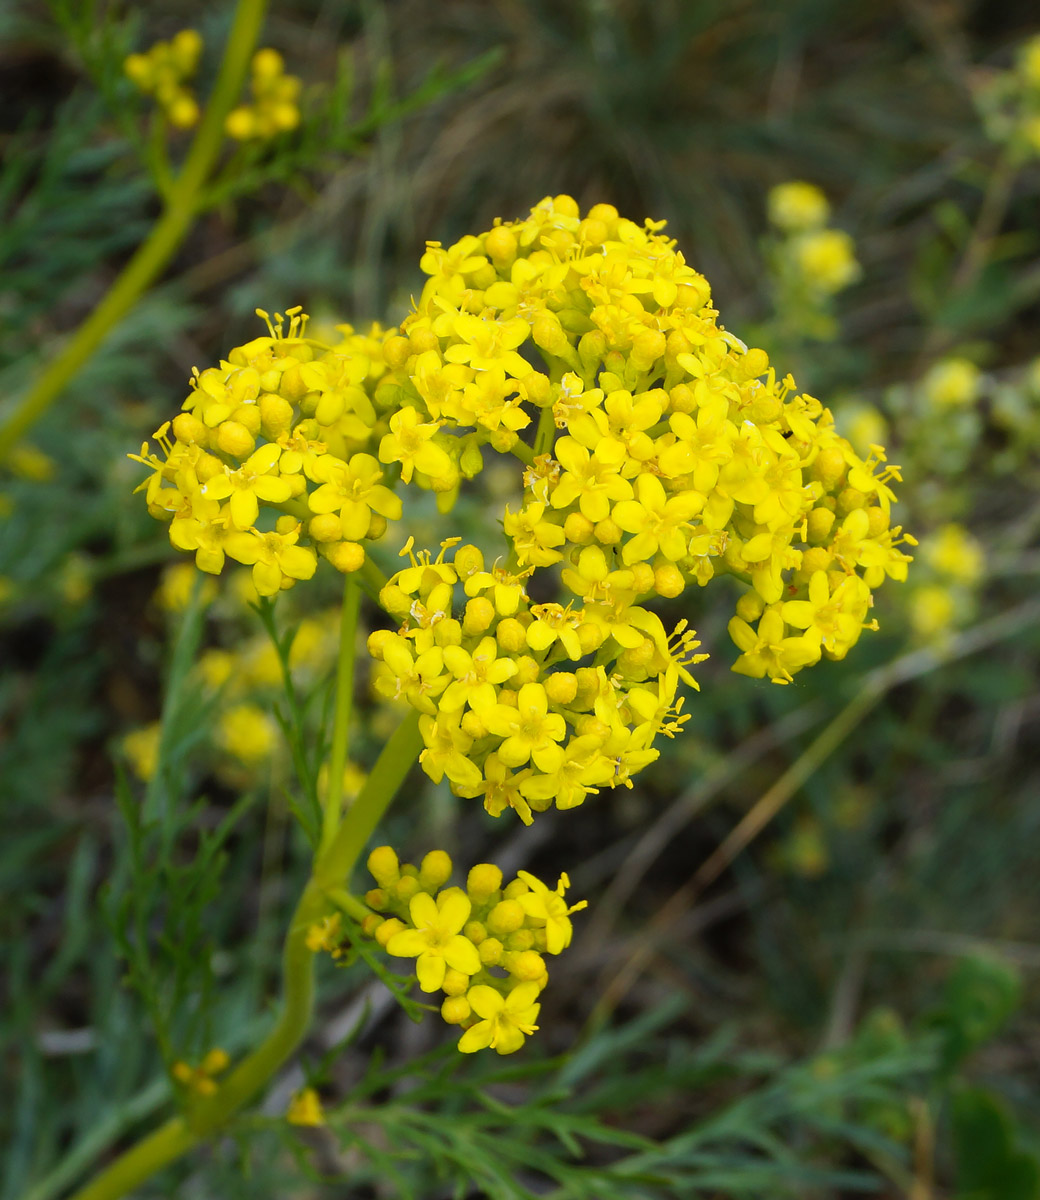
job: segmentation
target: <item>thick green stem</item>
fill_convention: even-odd
[[[352,709],[357,630],[360,600],[360,590],[352,575],[348,574],[345,581],[340,624],[340,640],[337,665],[333,729],[324,804],[319,856],[327,849],[335,835],[341,819],[344,773],[346,764],[349,727]]]
[[[348,811],[334,838],[320,857],[315,868],[315,881],[324,890],[349,886],[349,877],[368,840],[382,817],[390,801],[415,763],[423,744],[419,728],[419,714],[413,710],[401,723],[387,742],[353,805]]]
[[[75,375],[161,272],[182,242],[200,209],[200,197],[223,143],[225,117],[238,99],[264,18],[267,0],[239,0],[220,70],[198,130],[178,176],[169,188],[163,214],[95,309],[39,377],[0,429],[0,463],[23,435],[43,416]]]
[[[307,930],[339,904],[360,919],[364,907],[351,896],[345,906],[343,885],[371,835],[415,761],[423,743],[418,728],[418,712],[406,717],[382,750],[358,798],[317,863],[294,914],[284,943],[282,1008],[277,1023],[258,1048],[246,1057],[223,1082],[215,1095],[196,1106],[187,1117],[176,1117],[132,1147],[69,1200],[116,1200],[217,1131],[262,1088],[299,1045],[310,1026],[314,996],[314,953],[307,945]]]

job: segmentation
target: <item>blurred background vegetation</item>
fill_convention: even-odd
[[[272,5],[263,37],[303,81],[304,130],[242,170],[242,183],[197,222],[171,266],[8,461],[0,497],[0,888],[5,1001],[0,1016],[0,1197],[51,1200],[169,1105],[171,1064],[244,1048],[266,1018],[281,929],[306,868],[306,846],[289,825],[289,757],[271,710],[278,665],[235,581],[193,591],[160,529],[130,494],[141,474],[125,457],[181,402],[188,375],[258,332],[253,310],[303,303],[317,322],[393,323],[407,312],[426,238],[448,243],[559,192],[667,221],[689,261],[709,278],[723,321],[904,467],[899,519],[922,540],[909,583],[887,587],[878,622],[843,664],[822,664],[783,689],[729,674],[728,608],[679,604],[710,651],[686,731],[635,786],[526,829],[491,819],[422,778],[388,821],[387,839],[418,858],[432,846],[549,875],[564,867],[590,905],[544,999],[542,1031],[515,1060],[460,1062],[440,1022],[413,1023],[358,967],[324,970],[320,1020],[303,1059],[221,1143],[141,1191],[151,1196],[886,1197],[1017,1200],[1040,1195],[1040,799],[1037,578],[1040,524],[1040,158],[1009,153],[1000,88],[1040,18],[1011,1],[635,0],[461,0],[322,4],[289,0]],[[191,26],[204,35],[203,81],[214,73],[231,5],[7,4],[0,12],[0,421],[67,334],[91,312],[159,211],[139,154],[141,101],[121,72],[124,55]],[[783,236],[767,226],[767,191],[784,180],[810,180],[831,199],[833,226],[852,235],[860,276],[832,296],[792,285]],[[328,696],[337,586],[326,581],[279,601],[279,628],[302,622],[292,665],[313,726]],[[452,516],[450,533],[473,532],[514,484],[490,470]],[[281,1118],[305,1072],[326,1100],[329,1126],[300,1134]],[[356,743],[360,771],[386,736],[388,713],[361,696]],[[159,715],[171,729],[172,765],[140,804]],[[409,529],[421,546],[446,535],[432,505]]]

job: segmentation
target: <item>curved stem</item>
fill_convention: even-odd
[[[319,845],[319,857],[329,845],[334,837],[342,815],[343,777],[346,764],[349,727],[352,708],[357,629],[360,601],[360,590],[352,575],[347,574],[345,582],[340,625],[340,639],[336,679],[336,690],[332,737],[323,813],[321,837]]]
[[[317,864],[294,913],[283,949],[283,999],[278,1022],[260,1045],[231,1072],[214,1095],[196,1106],[187,1117],[175,1117],[124,1153],[69,1200],[116,1200],[218,1130],[263,1087],[301,1042],[311,1023],[314,995],[314,953],[307,945],[307,930],[344,899],[343,882],[351,871],[375,828],[412,766],[422,745],[417,712],[405,718],[383,748],[359,796]],[[360,909],[353,902],[350,907],[360,916]]]
[[[239,0],[214,89],[182,168],[166,194],[164,212],[96,308],[46,368],[0,429],[0,463],[31,426],[44,415],[81,367],[87,362],[111,331],[120,322],[173,256],[198,214],[200,195],[223,143],[225,117],[238,98],[264,18],[267,0]]]
[[[349,883],[349,877],[368,840],[382,817],[390,801],[415,763],[423,744],[419,728],[419,713],[413,710],[402,721],[384,747],[357,798],[349,810],[330,844],[320,856],[315,868],[314,880],[323,891],[342,888]]]

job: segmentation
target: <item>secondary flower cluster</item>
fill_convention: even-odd
[[[672,737],[686,719],[676,694],[680,679],[696,687],[686,667],[707,656],[693,653],[699,642],[682,626],[669,638],[659,617],[634,602],[639,590],[652,591],[653,570],[642,563],[642,588],[633,569],[608,570],[606,554],[597,546],[585,547],[568,574],[579,588],[592,579],[602,590],[582,605],[532,602],[525,588],[531,572],[487,565],[475,545],[457,546],[450,564],[444,554],[458,542],[446,541],[436,561],[424,551],[379,593],[383,608],[403,621],[400,631],[378,630],[368,638],[369,652],[381,664],[375,675],[375,689],[386,698],[405,698],[421,713],[420,728],[425,746],[419,762],[435,782],[446,777],[456,795],[482,798],[487,811],[496,816],[509,806],[528,824],[533,810],[576,807],[602,787],[629,783],[630,777],[659,755],[652,745],[659,732]]]
[[[584,901],[569,906],[564,896],[570,881],[563,875],[554,891],[525,870],[503,887],[502,871],[492,864],[479,864],[469,872],[465,889],[447,886],[454,865],[445,851],[430,851],[418,867],[400,863],[393,849],[385,845],[370,853],[368,867],[378,886],[365,895],[366,904],[389,917],[368,917],[363,928],[392,956],[415,959],[419,987],[426,993],[444,992],[441,1014],[447,1023],[464,1028],[458,1049],[468,1053],[489,1047],[504,1055],[516,1051],[537,1028],[538,996],[549,980],[544,956],[559,954],[572,941],[571,913],[587,906]]]
[[[1027,40],[1019,49],[1015,64],[1008,70],[981,75],[983,81],[975,88],[975,99],[989,135],[995,141],[1007,146],[1014,160],[1020,162],[1040,156],[1040,34]]]
[[[124,62],[124,73],[144,94],[153,95],[170,124],[178,128],[191,128],[199,119],[199,107],[187,83],[195,74],[203,46],[202,38],[196,30],[188,29],[179,32],[169,42],[161,41],[156,43],[144,54],[138,53],[129,55]]]
[[[802,181],[792,181],[773,187],[768,196],[768,213],[770,221],[785,237],[778,251],[782,269],[794,277],[794,281],[811,293],[824,297],[841,291],[859,278],[861,271],[855,256],[853,239],[843,230],[827,227],[830,212],[829,205],[823,193],[813,185]]]
[[[290,309],[288,331],[280,314],[269,325],[269,335],[235,348],[219,366],[195,373],[181,413],[155,433],[162,457],[143,447],[137,459],[153,470],[143,487],[151,514],[170,523],[170,540],[177,549],[193,552],[199,569],[218,575],[228,557],[253,567],[253,581],[260,595],[271,596],[314,574],[318,551],[342,572],[359,569],[366,558],[361,542],[383,536],[387,520],[401,517],[401,499],[384,485],[384,469],[371,451],[378,445],[385,461],[393,461],[392,435],[379,441],[373,396],[385,371],[378,328],[368,337],[355,334],[350,326],[338,326],[342,338],[330,347],[305,337],[306,318]]]
[[[300,112],[297,103],[301,87],[300,78],[284,73],[284,62],[281,55],[274,49],[266,48],[257,52],[252,58],[250,86],[253,98],[253,104],[239,106],[229,113],[225,122],[225,131],[229,137],[239,141],[272,139],[280,133],[291,131],[300,123]]]

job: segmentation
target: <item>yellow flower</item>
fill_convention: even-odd
[[[316,460],[312,467],[312,476],[320,485],[308,498],[309,507],[314,514],[338,513],[344,539],[359,541],[369,536],[373,511],[389,520],[399,520],[402,512],[402,500],[381,483],[384,476],[376,458],[366,453],[358,453],[345,462],[333,455],[327,454]]]
[[[853,240],[846,232],[834,229],[821,229],[800,234],[790,243],[793,260],[800,274],[811,289],[829,295],[842,290],[857,280],[862,271],[855,257]]]
[[[548,711],[548,701],[544,687],[536,683],[528,683],[519,690],[516,709],[500,703],[482,711],[481,716],[489,731],[504,739],[496,751],[501,762],[510,767],[519,767],[531,760],[541,771],[557,770],[563,759],[563,753],[558,744],[566,735],[566,726],[563,716]]]
[[[273,721],[263,709],[253,704],[242,704],[229,709],[218,718],[216,740],[227,753],[247,767],[257,766],[267,760],[273,752],[276,745],[276,734]]]
[[[131,768],[138,778],[146,782],[152,779],[157,768],[161,733],[161,726],[157,721],[149,725],[124,735],[122,742],[122,747]]]
[[[447,476],[451,470],[451,462],[445,451],[432,440],[439,431],[439,425],[434,422],[423,423],[417,408],[405,407],[393,414],[390,419],[390,432],[381,439],[379,447],[379,459],[384,463],[400,462],[402,478],[405,483],[410,482],[414,471],[418,470],[434,480]]]
[[[540,990],[537,982],[526,982],[515,987],[505,996],[488,985],[477,985],[469,989],[465,996],[472,1010],[481,1019],[464,1033],[457,1046],[464,1054],[490,1047],[500,1054],[508,1054],[520,1049],[526,1038],[538,1030],[536,1023],[540,1007],[536,1000]]]
[[[728,627],[731,638],[743,652],[732,668],[734,672],[757,678],[768,676],[775,683],[790,683],[794,672],[818,660],[820,656],[819,634],[813,636],[811,632],[801,636],[785,637],[784,620],[780,613],[771,608],[761,615],[757,632],[739,617],[732,618]]]
[[[556,891],[550,891],[547,886],[527,871],[520,870],[517,875],[529,886],[530,891],[517,897],[518,901],[526,914],[545,926],[546,948],[550,954],[558,954],[571,943],[573,930],[569,915],[587,907],[587,901],[581,901],[568,907],[563,895],[571,884],[567,874],[560,874]]]
[[[951,523],[943,526],[925,544],[925,556],[935,569],[955,582],[969,586],[976,584],[982,576],[985,564],[985,557],[980,543],[960,525]]]
[[[660,480],[656,475],[640,474],[636,480],[635,487],[637,499],[620,501],[610,514],[622,530],[635,535],[625,543],[622,552],[622,559],[627,565],[652,558],[658,551],[673,562],[682,558],[687,552],[689,538],[687,532],[690,520],[704,505],[704,497],[696,491],[688,491],[668,497]]]
[[[796,233],[820,228],[826,224],[829,214],[829,205],[822,191],[814,185],[800,181],[792,181],[774,186],[768,194],[767,203],[769,221],[785,233]]]
[[[494,637],[483,637],[471,654],[460,646],[448,645],[443,652],[445,665],[454,677],[441,697],[440,707],[448,712],[461,709],[466,705],[480,713],[497,703],[496,687],[517,673],[517,665],[512,659],[498,656],[498,646]]]
[[[244,532],[232,532],[226,539],[226,551],[239,562],[252,566],[252,579],[259,596],[273,596],[296,581],[311,579],[316,569],[317,559],[313,548],[297,546],[300,530],[298,523],[295,528],[283,533],[276,532],[262,533],[254,529]]]
[[[275,473],[281,449],[278,445],[269,443],[255,451],[237,470],[226,466],[224,474],[215,476],[200,486],[200,491],[205,498],[219,501],[231,498],[229,504],[231,524],[236,530],[247,530],[254,526],[259,514],[259,501],[280,505],[290,498],[292,491],[289,481]]]
[[[476,947],[460,932],[469,918],[471,907],[470,899],[461,889],[451,888],[441,892],[436,899],[422,891],[411,898],[408,912],[414,928],[399,931],[387,943],[387,953],[397,957],[417,957],[416,972],[420,987],[425,992],[433,992],[441,988],[448,967],[471,976],[477,973],[481,966]]]
[[[293,1094],[286,1113],[286,1119],[288,1123],[299,1126],[312,1127],[317,1127],[325,1124],[325,1118],[320,1099],[315,1089],[308,1087]]]
[[[951,357],[934,364],[927,372],[922,382],[923,392],[930,405],[938,411],[967,407],[973,404],[979,395],[981,384],[981,376],[978,367],[969,360],[961,357]]]

